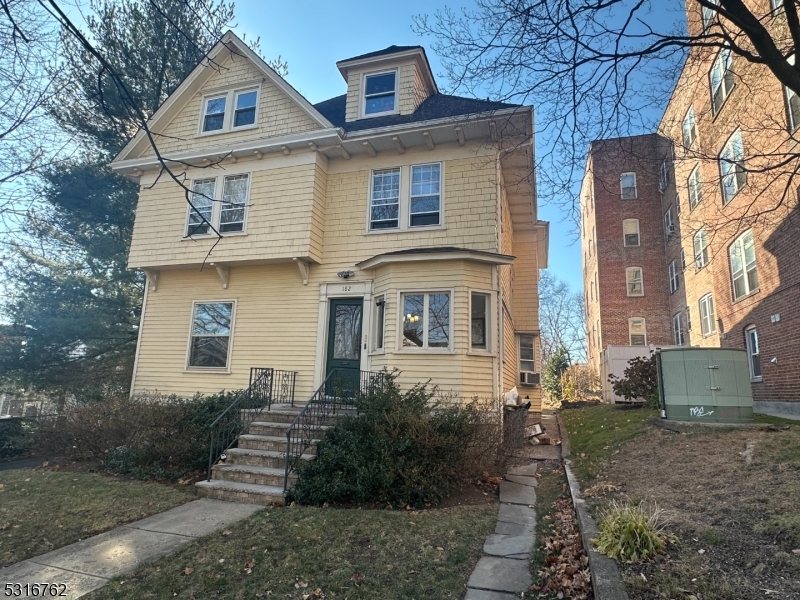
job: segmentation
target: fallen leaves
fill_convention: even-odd
[[[191,567],[186,566],[182,571],[185,576],[191,575],[193,573],[194,569]]]

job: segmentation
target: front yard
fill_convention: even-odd
[[[613,497],[632,501],[655,500],[668,513],[668,530],[680,538],[657,562],[622,566],[631,600],[665,599],[744,600],[768,598],[795,599],[800,597],[800,426],[769,418],[759,418],[765,426],[753,429],[712,429],[698,433],[678,434],[647,424],[649,410],[621,410],[609,405],[562,411],[561,415],[569,433],[573,466],[596,516]]]
[[[4,567],[97,534],[122,524],[143,518],[169,509],[193,499],[194,495],[176,488],[169,486],[89,473],[24,469],[0,472],[0,567]]]

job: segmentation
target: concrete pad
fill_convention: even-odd
[[[518,593],[527,591],[532,582],[530,574],[528,561],[493,557],[483,557],[479,561],[468,581],[468,587],[485,590]]]
[[[526,505],[534,505],[536,501],[536,493],[533,487],[508,481],[501,481],[499,488],[499,500],[506,503]]]
[[[532,525],[524,525],[516,523],[498,521],[496,524],[495,533],[500,535],[519,536],[533,536],[536,528]]]
[[[485,554],[493,556],[508,557],[514,557],[511,555],[520,555],[526,558],[532,550],[533,544],[533,536],[522,535],[518,536],[495,534],[490,534],[487,538],[484,545],[483,550]]]
[[[509,469],[508,473],[509,475],[533,477],[536,473],[538,468],[538,463],[536,462],[529,463],[531,464],[520,466],[516,466]]]
[[[108,579],[134,569],[144,563],[152,561],[171,553],[192,539],[185,536],[132,529],[124,526],[32,559],[31,562]]]
[[[534,477],[523,476],[517,475],[506,475],[505,479],[511,482],[532,487],[538,486],[538,480]]]
[[[4,569],[0,569],[0,589],[4,590],[7,583],[19,583],[23,585],[27,583],[54,584],[59,585],[58,594],[63,591],[62,585],[66,585],[66,598],[73,599],[82,596],[105,585],[109,579],[83,574],[52,567],[47,567],[28,561],[23,562]],[[14,598],[33,598],[50,597],[49,588],[46,594],[26,596],[23,589],[23,595]]]
[[[241,504],[205,498],[196,500],[130,524],[126,527],[154,532],[173,534],[192,537],[202,537],[235,522],[250,516],[264,507],[250,504]]]
[[[467,593],[464,600],[519,600],[519,595],[493,591],[481,590],[468,588]]]
[[[527,506],[512,504],[505,504],[501,503],[497,520],[503,522],[515,523],[528,526],[535,526],[536,520],[536,514],[535,510]]]
[[[560,460],[561,456],[560,450],[561,446],[551,445],[536,445],[525,449],[525,456],[534,460]]]

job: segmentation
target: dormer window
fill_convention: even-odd
[[[397,75],[396,71],[388,72],[365,76],[364,111],[364,115],[377,115],[396,112],[396,81]]]
[[[257,112],[259,87],[248,89],[231,90],[207,96],[203,99],[200,129],[200,134],[211,134],[229,132],[241,129],[248,129],[254,127],[257,121]]]

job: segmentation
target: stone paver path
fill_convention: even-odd
[[[112,578],[132,571],[140,565],[172,553],[186,544],[251,515],[264,507],[209,499],[199,499],[164,512],[111,530],[79,542],[0,570],[0,590],[5,590],[6,583],[34,584],[66,584],[68,598],[77,598],[103,586]],[[23,587],[23,595],[15,598],[28,598]]]

